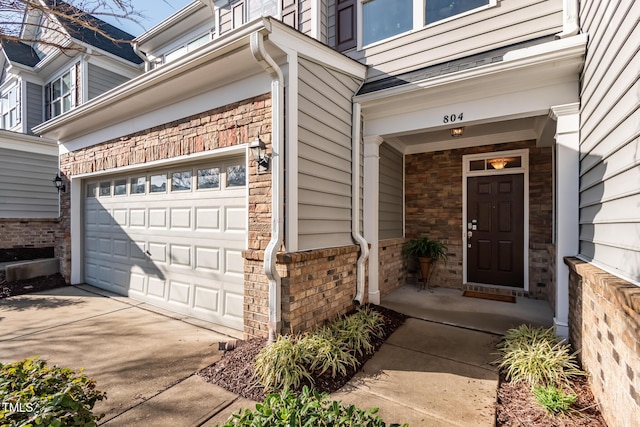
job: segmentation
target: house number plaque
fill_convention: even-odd
[[[455,113],[443,116],[443,123],[445,123],[445,124],[458,122],[463,120],[464,115],[463,111],[459,113]]]

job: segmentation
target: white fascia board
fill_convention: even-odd
[[[132,69],[138,69],[140,64],[137,64],[111,53],[98,48],[90,44],[81,41],[77,39],[73,39],[78,45],[82,46],[82,52],[85,52],[91,55],[96,55],[96,51],[101,56],[108,58],[110,61],[114,61],[121,65],[126,66]]]
[[[167,43],[166,41],[171,40],[181,33],[191,28],[191,24],[186,24],[183,22],[194,14],[207,6],[207,5],[199,0],[195,0],[180,10],[142,34],[132,40],[133,43],[137,43],[143,51],[149,50],[153,50],[155,45]],[[152,40],[155,38],[159,39],[156,41]]]
[[[350,75],[356,78],[363,80],[366,76],[367,67],[364,65],[342,54],[312,38],[295,30],[279,21],[270,19],[271,29],[268,39],[275,44],[291,50],[297,51],[300,56],[306,57],[325,66]]]
[[[0,130],[0,148],[8,149],[18,151],[58,156],[59,148],[57,142],[46,138],[42,138],[20,133],[3,130]]]
[[[569,61],[573,63],[572,59],[579,58],[579,60],[572,69],[578,68],[577,73],[584,60],[588,36],[584,34],[575,36],[546,43],[530,48],[526,48],[507,53],[503,61],[441,76],[427,79],[354,97],[354,102],[360,102],[364,106],[373,104],[377,101],[399,96],[426,89],[453,84],[457,85],[461,82],[495,74],[503,74],[511,71],[539,66],[544,64],[562,61]]]
[[[111,117],[107,117],[109,109],[116,114],[123,115],[131,108],[130,114],[135,116],[137,109],[137,103],[127,101],[145,94],[152,96],[151,92],[157,85],[170,81],[187,72],[208,63],[221,59],[237,50],[248,49],[250,34],[256,31],[266,31],[267,20],[259,20],[250,25],[246,26],[223,37],[173,62],[141,75],[66,113],[35,127],[33,132],[58,140],[62,138],[70,138],[77,132],[74,126],[80,120],[90,118],[92,129],[99,129],[104,126]]]

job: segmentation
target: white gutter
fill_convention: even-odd
[[[352,139],[353,143],[352,152],[352,237],[360,246],[361,253],[357,261],[356,290],[356,295],[353,302],[357,305],[361,305],[363,301],[366,275],[366,264],[369,254],[369,250],[368,243],[360,233],[359,227],[360,221],[360,156],[361,124],[361,104],[354,101],[352,112]]]
[[[252,54],[256,60],[272,78],[271,90],[272,104],[272,148],[271,167],[272,189],[272,216],[271,239],[265,250],[264,261],[265,273],[269,281],[269,312],[268,327],[269,333],[268,342],[273,343],[280,332],[281,322],[281,279],[276,268],[276,256],[283,240],[284,220],[283,216],[284,210],[284,141],[283,137],[284,121],[284,79],[282,71],[274,60],[266,51],[264,47],[264,35],[258,31],[251,34],[250,44]]]
[[[135,54],[143,60],[144,64],[144,71],[147,72],[151,70],[151,62],[148,58],[146,54],[140,51],[138,42],[136,41],[135,41],[130,42],[130,43]]]
[[[555,36],[561,38],[573,36],[578,34],[580,30],[579,23],[579,0],[563,0],[563,31]]]

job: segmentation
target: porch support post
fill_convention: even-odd
[[[554,170],[555,174],[556,222],[556,253],[555,266],[556,288],[556,304],[554,321],[557,335],[567,338],[569,334],[569,270],[564,261],[564,257],[577,255],[579,250],[579,132],[580,120],[578,103],[557,106],[551,107],[550,114],[551,118],[557,121],[555,139],[555,153]]]
[[[364,215],[363,221],[364,229],[364,238],[370,245],[368,280],[368,302],[375,304],[380,304],[379,278],[378,243],[379,239],[378,226],[379,204],[379,147],[383,140],[380,136],[369,136],[364,138],[364,195],[363,193]]]

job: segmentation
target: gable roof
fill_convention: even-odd
[[[78,23],[60,16],[56,16],[57,19],[69,34],[73,38],[124,59],[140,65],[143,61],[133,50],[132,46],[127,42],[115,42],[104,36],[89,29],[84,27]],[[134,36],[100,19],[86,13],[87,19],[91,20],[93,25],[97,27],[110,37],[114,39],[123,40],[132,40]],[[55,0],[46,0],[47,4],[50,8],[73,14],[83,14],[84,12],[74,6],[63,1]]]
[[[18,63],[26,66],[33,67],[40,61],[40,59],[34,49],[30,45],[17,41],[2,39],[0,42],[3,50],[6,56],[9,61]]]

